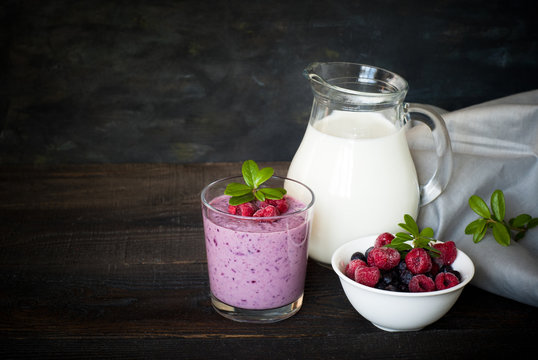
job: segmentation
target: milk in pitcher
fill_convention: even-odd
[[[381,114],[374,112],[357,112],[333,111],[329,116],[308,125],[305,135],[288,171],[288,177],[303,182],[313,190],[316,197],[316,203],[309,246],[309,256],[320,263],[329,264],[334,250],[344,243],[362,236],[398,231],[398,223],[402,222],[404,213],[416,218],[419,204],[419,187],[415,167],[406,140],[404,127],[398,128]]]

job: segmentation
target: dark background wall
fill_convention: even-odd
[[[0,6],[1,35],[0,76],[0,163],[159,162],[241,161],[250,158],[260,161],[290,160],[299,145],[308,120],[312,98],[308,83],[302,76],[302,69],[312,61],[350,61],[385,67],[405,77],[411,83],[407,101],[427,103],[452,110],[500,97],[537,88],[538,64],[536,13],[530,1],[489,0],[395,1],[384,0],[304,1],[117,1],[24,0],[3,2]]]

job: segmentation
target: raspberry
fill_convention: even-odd
[[[270,205],[273,205],[278,209],[281,214],[286,212],[289,208],[289,206],[285,198],[278,200],[269,200],[274,203]]]
[[[456,276],[459,282],[461,282],[462,278],[460,272],[459,272],[455,270],[451,270],[453,271],[449,271]]]
[[[255,217],[269,217],[281,215],[280,214],[279,210],[274,206],[272,205],[268,205],[264,207],[257,210],[253,215]]]
[[[236,215],[237,210],[237,206],[231,205],[229,205],[228,208],[228,213],[233,214],[231,215]]]
[[[390,233],[386,232],[381,234],[376,238],[374,245],[374,247],[378,248],[390,243],[394,238],[394,236]]]
[[[432,262],[430,257],[428,253],[422,248],[414,248],[408,252],[405,258],[406,265],[409,270],[414,274],[422,274],[427,272],[431,270],[432,266]]]
[[[344,272],[348,277],[354,280],[354,276],[356,268],[360,266],[367,266],[367,264],[363,261],[359,259],[356,259],[352,260],[347,264],[345,269]]]
[[[359,283],[370,287],[374,287],[380,279],[380,272],[378,268],[374,266],[371,267],[363,266],[361,267],[357,267],[355,271],[354,277],[355,281]]]
[[[289,206],[285,197],[284,198],[277,200],[267,199],[264,201],[259,202],[259,207],[262,208],[266,207],[270,205],[274,206],[275,207],[279,210],[280,214],[285,213],[289,208]]]
[[[236,215],[245,216],[253,216],[257,209],[255,205],[249,202],[236,206]]]
[[[438,258],[442,261],[442,265],[450,265],[453,263],[457,256],[457,249],[455,244],[452,240],[444,243],[437,243],[433,245],[434,248],[440,251],[440,258]]]
[[[435,290],[435,284],[432,278],[429,277],[423,274],[419,274],[412,277],[409,283],[409,291],[412,292],[427,292]]]
[[[449,288],[458,285],[459,283],[457,276],[449,272],[439,272],[435,278],[435,285],[437,290],[441,290]]]
[[[431,276],[435,277],[440,271],[440,267],[441,267],[436,260],[438,258],[434,258],[432,262],[432,266],[429,272]]]
[[[383,270],[389,270],[395,267],[399,264],[400,260],[400,255],[398,251],[394,248],[382,247],[376,247],[370,251],[368,256],[367,261],[370,266],[375,266]]]

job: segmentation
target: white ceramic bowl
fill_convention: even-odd
[[[460,284],[448,289],[419,293],[396,292],[369,287],[358,283],[347,277],[344,273],[345,266],[350,260],[351,255],[357,251],[365,252],[369,247],[373,246],[377,236],[367,236],[347,243],[338,248],[334,253],[331,261],[333,269],[339,277],[344,291],[352,306],[365,318],[378,328],[388,331],[417,331],[436,321],[446,314],[457,300],[463,289],[471,280],[474,274],[474,265],[470,258],[464,253],[458,249],[457,257],[451,267],[460,272],[462,278]]]

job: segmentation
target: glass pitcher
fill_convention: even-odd
[[[311,114],[305,134],[288,170],[288,176],[306,184],[314,191],[316,198],[309,249],[309,256],[318,262],[329,266],[332,253],[342,244],[362,236],[399,231],[398,223],[403,222],[403,214],[409,214],[416,219],[419,207],[427,204],[439,196],[449,182],[452,169],[452,153],[449,135],[442,117],[429,106],[403,102],[408,90],[407,81],[395,73],[369,65],[346,63],[314,63],[305,68],[304,75],[309,79],[314,96]],[[437,160],[437,170],[424,185],[420,185],[404,132],[412,126],[411,119],[421,121],[430,128],[436,148]]]

